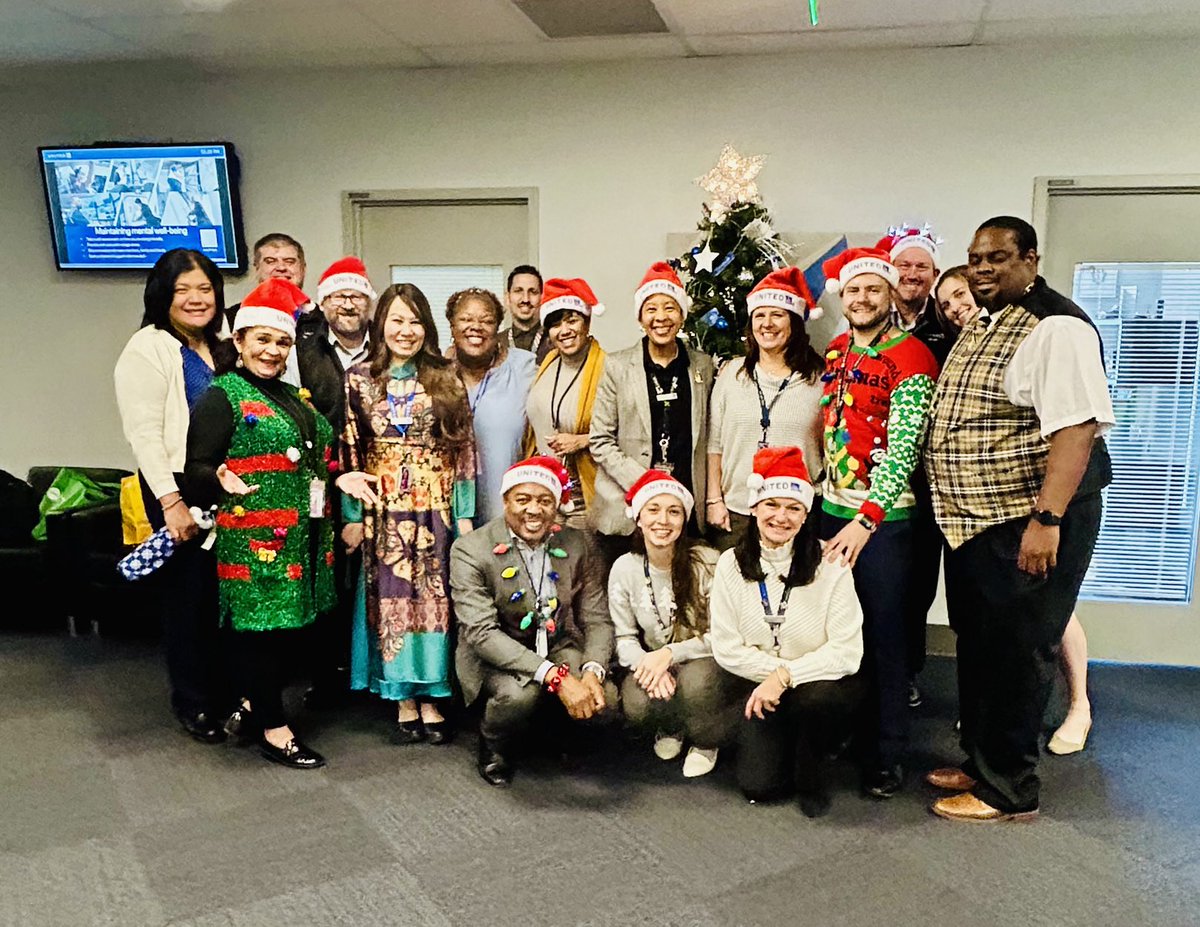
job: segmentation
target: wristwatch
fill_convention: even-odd
[[[1056,527],[1061,525],[1062,517],[1047,510],[1035,509],[1031,515],[1034,521],[1044,526],[1051,527]]]

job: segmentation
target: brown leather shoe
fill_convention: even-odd
[[[976,784],[976,780],[971,777],[960,768],[954,767],[943,767],[932,770],[925,775],[925,781],[936,788],[960,792],[970,791]]]
[[[1006,821],[1018,821],[1031,820],[1038,815],[1037,808],[1027,812],[1008,813],[992,807],[969,792],[959,794],[940,799],[931,806],[932,813],[949,820],[973,823],[996,823]]]

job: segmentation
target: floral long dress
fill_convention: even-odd
[[[475,447],[470,439],[457,447],[433,435],[433,406],[411,363],[392,368],[383,378],[372,378],[366,363],[350,368],[346,381],[346,422],[341,449],[342,471],[361,471],[377,476],[378,505],[368,508],[343,495],[343,510],[348,522],[362,521],[364,526],[362,578],[352,627],[351,688],[370,690],[389,700],[450,697],[452,611],[449,596],[449,550],[455,536],[455,520],[475,515]]]

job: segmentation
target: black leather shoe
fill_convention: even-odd
[[[250,709],[243,707],[239,707],[230,715],[225,724],[224,729],[227,734],[235,738],[243,745],[256,742],[262,738],[262,728]]]
[[[831,805],[831,799],[827,791],[822,788],[811,791],[799,793],[799,806],[807,818],[814,819],[823,816],[829,812]]]
[[[206,744],[218,744],[226,741],[226,733],[221,724],[214,720],[207,712],[201,711],[197,712],[178,712],[176,716],[184,731],[195,739]]]
[[[923,703],[923,696],[916,682],[915,678],[909,680],[907,702],[909,708],[914,710],[920,708]]]
[[[399,745],[405,745],[419,743],[425,739],[425,729],[419,718],[411,721],[397,721],[392,733],[392,743]]]
[[[892,767],[887,767],[871,770],[864,775],[863,792],[871,797],[878,799],[889,799],[895,796],[901,789],[903,782],[903,768],[898,764]]]
[[[272,761],[291,768],[302,769],[316,769],[326,765],[326,761],[323,756],[305,745],[293,736],[282,748],[274,746],[264,738],[259,743],[260,751],[264,757]]]
[[[482,778],[491,785],[497,787],[507,787],[512,784],[513,770],[503,755],[481,743],[477,764],[478,771]]]
[[[453,729],[448,721],[444,720],[437,722],[423,722],[425,738],[428,743],[432,745],[443,745],[448,744],[452,741],[454,734]]]

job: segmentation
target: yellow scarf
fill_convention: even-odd
[[[594,338],[588,351],[580,378],[580,386],[576,428],[578,434],[585,434],[590,430],[591,415],[597,390],[603,371],[605,353]],[[585,505],[591,507],[594,494],[596,467],[590,451],[583,451],[573,455],[580,480]],[[547,353],[541,364],[534,382],[538,380],[559,356],[558,349],[553,349]],[[525,456],[530,456],[537,453],[536,441],[531,428],[527,426],[525,438]]]

